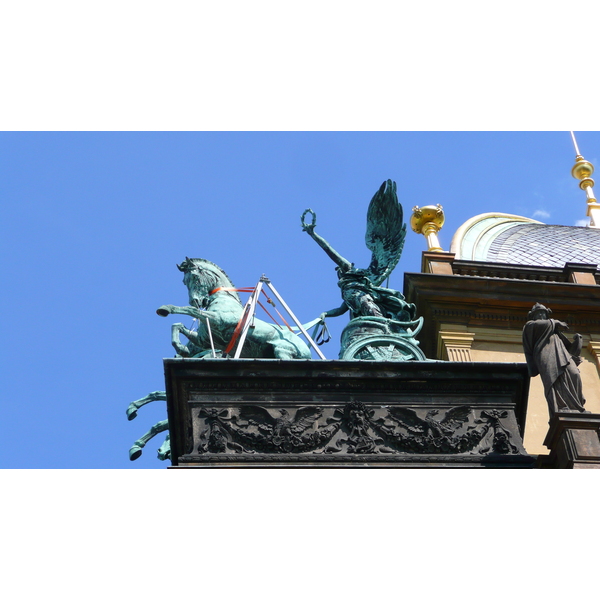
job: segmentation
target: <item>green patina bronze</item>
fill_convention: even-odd
[[[416,319],[416,306],[407,302],[401,292],[381,286],[400,260],[406,234],[402,208],[397,199],[395,182],[385,181],[371,201],[367,213],[366,243],[373,255],[368,269],[357,268],[333,249],[327,241],[315,232],[316,214],[310,208],[305,211],[301,219],[303,228],[335,262],[343,302],[341,306],[324,312],[311,323],[304,325],[305,329],[350,311],[351,320],[342,333],[340,359],[389,361],[412,360],[426,360],[415,338],[423,323],[422,317]],[[232,283],[222,269],[208,260],[187,258],[178,267],[184,274],[184,283],[188,289],[189,306],[162,305],[156,312],[160,315],[181,314],[191,316],[199,322],[196,332],[179,323],[173,324],[171,342],[178,356],[185,358],[225,358],[236,328],[243,314],[243,306]],[[254,318],[253,326],[242,349],[241,358],[311,359],[311,354],[307,345],[291,331]],[[167,431],[167,437],[157,453],[160,460],[170,458],[169,423],[163,419],[130,447],[130,460],[137,459],[148,441],[159,433]],[[151,402],[166,400],[166,392],[154,392],[130,404],[127,410],[128,419],[134,419],[140,407]],[[304,221],[309,212],[313,216],[310,224]],[[181,333],[188,339],[186,345],[180,342]]]
[[[129,451],[130,460],[135,460],[141,456],[142,450],[148,441],[157,435],[162,432],[167,431],[166,437],[158,452],[158,456],[159,460],[165,460],[170,459],[170,440],[168,420],[166,419],[157,423],[145,434],[134,443]],[[147,404],[156,401],[166,401],[166,391],[155,391],[140,399],[130,403],[126,412],[128,420],[132,420],[136,418],[138,409]]]
[[[184,273],[183,282],[188,289],[189,306],[162,305],[156,313],[165,317],[171,314],[184,314],[198,320],[198,328],[195,332],[180,323],[172,324],[171,342],[178,356],[185,358],[224,358],[243,313],[243,307],[238,294],[228,276],[220,267],[208,260],[186,258],[177,268]],[[273,358],[286,360],[311,358],[310,350],[303,340],[287,328],[267,323],[255,317],[242,349],[241,358]],[[139,458],[146,443],[156,435],[169,429],[168,420],[162,420],[134,443],[129,452],[131,461]],[[126,411],[129,421],[135,418],[140,407],[151,402],[166,400],[166,393],[159,390],[131,403]],[[170,458],[169,433],[158,451],[158,459],[163,460]],[[307,329],[319,323],[321,318],[303,326]],[[181,333],[189,340],[184,346],[180,339]]]
[[[403,222],[403,212],[397,198],[395,181],[387,180],[381,186],[370,202],[367,213],[366,245],[373,255],[368,269],[358,268],[339,254],[325,239],[315,232],[317,214],[308,208],[301,217],[302,229],[307,232],[337,265],[336,269],[343,302],[341,306],[320,314],[322,319],[338,316],[350,311],[351,320],[342,333],[340,359],[392,360],[426,360],[415,338],[423,323],[422,317],[416,319],[416,306],[406,302],[404,296],[398,291],[380,286],[391,273],[400,259],[406,235],[406,226]],[[310,213],[312,218],[308,224],[304,218]]]
[[[213,356],[213,346],[217,357],[223,358],[243,314],[243,306],[233,284],[222,269],[210,261],[198,258],[194,259],[187,258],[178,268],[184,273],[183,281],[188,289],[189,306],[180,307],[171,305],[164,305],[157,309],[157,314],[164,316],[171,314],[183,314],[198,319],[199,325],[197,332],[193,332],[179,323],[172,325],[172,344],[179,356],[195,358],[207,358]],[[250,329],[241,353],[241,358],[311,359],[311,352],[307,345],[289,329],[254,318],[253,325]],[[179,337],[180,332],[190,341],[185,345],[181,344]]]

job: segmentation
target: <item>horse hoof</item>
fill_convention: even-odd
[[[156,310],[156,312],[159,316],[166,317],[170,314],[170,311],[163,305]]]
[[[131,407],[129,407],[126,412],[128,420],[130,421],[136,418],[137,416],[137,408]]]
[[[142,450],[139,446],[133,445],[129,451],[129,457],[131,461],[133,461],[139,458],[142,454]]]

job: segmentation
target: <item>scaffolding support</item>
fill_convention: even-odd
[[[265,284],[277,299],[298,327],[320,359],[327,360],[316,343],[303,326],[267,277],[263,275],[254,289],[244,308],[241,320],[238,326],[242,328],[238,344],[234,356],[235,360],[240,357],[249,329],[253,325],[259,296]]]

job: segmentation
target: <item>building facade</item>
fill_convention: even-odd
[[[499,213],[485,213],[469,219],[454,234],[449,252],[442,251],[437,240],[429,240],[430,250],[423,253],[421,273],[406,273],[404,285],[407,300],[416,303],[426,322],[419,336],[421,346],[428,358],[462,362],[525,362],[522,343],[522,330],[533,304],[539,302],[551,308],[553,318],[567,322],[571,336],[575,332],[583,336],[582,362],[579,367],[586,401],[585,409],[600,414],[600,294],[598,264],[600,260],[600,229],[545,224],[524,217]],[[528,407],[523,438],[526,450],[533,455],[549,454],[544,442],[548,429],[549,413],[540,376],[531,379]]]

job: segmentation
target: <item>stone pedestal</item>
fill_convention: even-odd
[[[552,417],[548,433],[543,443],[550,451],[549,456],[539,456],[536,466],[543,468],[600,468],[600,414],[558,412]]]
[[[176,467],[493,467],[515,468],[532,467],[534,460],[523,448],[522,435],[524,429],[529,379],[525,364],[494,363],[404,362],[361,361],[165,359],[168,416],[170,425],[172,464]]]

